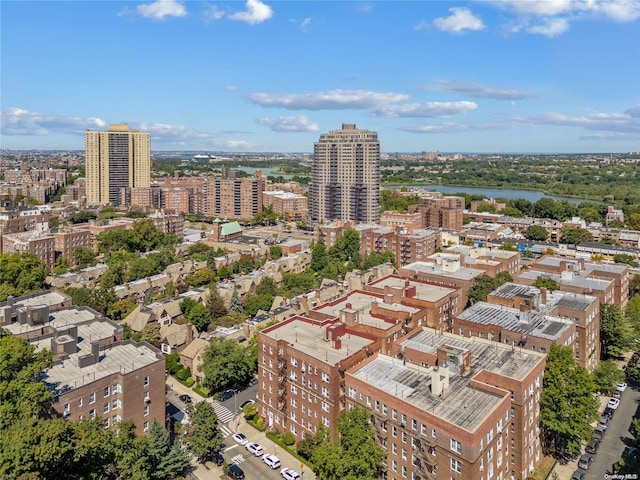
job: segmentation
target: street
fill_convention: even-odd
[[[640,392],[634,389],[630,386],[622,393],[620,403],[617,410],[612,419],[600,445],[590,469],[586,472],[585,480],[602,480],[608,475],[612,473],[612,465],[619,460],[626,446],[629,446],[633,444],[632,436],[629,430],[631,425],[632,418],[640,414],[639,410]]]

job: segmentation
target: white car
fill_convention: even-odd
[[[245,448],[250,452],[257,457],[259,457],[263,455],[264,451],[263,447],[257,443],[253,442],[250,442],[246,444]]]
[[[627,383],[618,383],[616,386],[616,390],[620,392],[624,392],[625,391],[627,387]]]
[[[607,406],[612,409],[614,410],[618,408],[620,401],[619,399],[615,398],[611,398],[609,401]]]
[[[268,466],[273,469],[278,469],[281,465],[281,463],[278,457],[274,455],[270,454],[264,454],[262,458],[263,462]]]
[[[286,467],[281,470],[280,474],[283,479],[288,480],[300,480],[301,478],[299,474],[295,471],[292,469]]]
[[[232,436],[233,440],[237,442],[238,444],[243,445],[243,446],[247,444],[248,440],[248,439],[245,435],[241,433],[237,433]]]

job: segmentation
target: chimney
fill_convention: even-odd
[[[543,287],[540,289],[541,304],[546,305],[547,301],[547,289]]]
[[[91,352],[95,359],[95,363],[99,362],[100,352],[100,346],[99,341],[96,340],[91,343]]]
[[[341,337],[337,337],[334,342],[334,348],[337,350],[341,349]]]
[[[443,367],[435,367],[431,372],[431,392],[434,396],[438,396],[442,395],[445,389],[449,387],[449,378],[447,369]]]

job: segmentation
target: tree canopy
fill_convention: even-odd
[[[213,338],[204,352],[203,357],[203,362],[200,368],[204,375],[203,384],[212,391],[219,392],[236,384],[244,382],[248,380],[253,376],[256,366],[247,349],[239,345],[234,339],[220,338]]]
[[[222,445],[223,438],[218,426],[218,418],[212,405],[207,402],[197,402],[199,403],[187,405],[186,411],[189,416],[189,424],[185,433],[186,440],[190,449],[197,458],[202,459],[210,453],[219,451]]]
[[[595,395],[595,386],[590,375],[583,367],[576,365],[572,348],[552,344],[546,364],[541,402],[540,424],[542,429],[541,436],[545,452],[552,455],[559,460],[579,453],[582,441],[590,438],[592,431],[590,423],[597,418],[597,414],[599,403]]]
[[[327,434],[313,450],[312,459],[317,480],[372,480],[377,479],[378,469],[385,457],[383,449],[377,444],[373,430],[369,422],[370,414],[364,409],[356,407],[349,410],[342,411],[339,416],[336,429],[339,434],[339,439],[334,442],[330,441]]]
[[[549,235],[547,231],[544,227],[537,225],[531,225],[525,230],[524,235],[526,239],[537,241],[545,241]]]
[[[0,255],[0,301],[5,301],[8,296],[20,296],[35,292],[41,291],[45,289],[45,279],[49,272],[47,267],[39,258],[32,254],[20,253],[11,254],[5,253]]]
[[[621,309],[617,305],[607,304],[600,304],[600,338],[602,349],[602,356],[605,358],[618,358],[630,347],[633,336],[633,331],[627,319]]]

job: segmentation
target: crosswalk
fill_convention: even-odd
[[[237,465],[245,461],[245,459],[242,454],[239,454],[231,458],[232,462],[233,463]]]
[[[219,423],[224,424],[228,423],[232,419],[235,417],[234,413],[224,406],[215,400],[211,400],[211,402],[218,418]]]
[[[232,435],[233,432],[225,425],[221,425],[220,427],[220,431],[221,431],[223,437],[225,438],[231,435]]]

